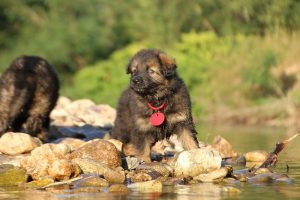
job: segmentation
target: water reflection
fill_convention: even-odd
[[[186,185],[165,186],[162,193],[143,193],[133,192],[127,195],[121,194],[114,194],[108,193],[98,188],[93,188],[82,190],[73,190],[66,188],[62,188],[58,190],[51,190],[47,191],[37,190],[30,190],[23,188],[0,188],[0,199],[45,200],[75,200],[79,199],[92,200],[111,199],[119,200],[123,199],[152,200],[160,199],[191,200],[202,199],[209,200],[232,199],[269,199],[273,200],[290,199],[300,199],[300,137],[298,137],[287,146],[279,155],[277,166],[273,170],[279,173],[287,173],[293,180],[293,184],[279,182],[275,183],[257,184],[245,183],[219,184],[207,183],[184,186]],[[207,127],[198,132],[202,133],[201,140],[210,143],[215,135],[220,135],[229,141],[237,152],[244,153],[248,151],[259,150],[272,151],[275,146],[276,142],[283,140],[296,133],[290,132],[284,129],[279,129],[239,127]],[[287,172],[287,165],[289,166]]]

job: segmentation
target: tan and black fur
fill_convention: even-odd
[[[148,162],[151,161],[150,156],[151,147],[158,141],[170,137],[173,133],[177,135],[183,146],[186,150],[198,148],[198,143],[196,137],[196,133],[191,112],[191,104],[189,95],[185,85],[176,72],[176,65],[175,61],[163,52],[155,49],[145,49],[136,53],[128,64],[127,73],[131,74],[130,86],[123,93],[120,98],[117,110],[117,115],[112,133],[113,137],[120,140],[124,143],[123,148],[124,155],[136,156]],[[147,105],[149,102],[156,107],[164,103],[165,107],[162,111],[166,118],[165,122],[160,126],[156,127],[150,124],[149,119],[153,112]]]
[[[7,131],[13,131],[15,132],[20,131],[25,132],[33,136],[37,136],[45,140],[45,135],[48,130],[50,121],[49,114],[54,107],[58,98],[59,93],[59,81],[56,73],[53,68],[49,65],[47,61],[39,57],[33,56],[22,56],[15,59],[8,68],[2,75],[0,79],[0,136]]]

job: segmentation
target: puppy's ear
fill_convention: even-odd
[[[163,66],[163,75],[167,78],[169,78],[173,76],[174,74],[175,76],[177,66],[176,65],[175,60],[167,55],[163,53],[159,53],[159,55],[158,56]]]

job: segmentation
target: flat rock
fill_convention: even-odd
[[[104,164],[113,169],[114,168],[121,166],[121,162],[120,153],[114,145],[106,140],[99,139],[97,140],[93,140],[87,143],[70,154],[69,157],[71,160],[77,158],[85,158],[93,160]]]
[[[150,163],[146,163],[142,164],[137,167],[137,170],[151,170],[155,171],[159,173],[163,176],[167,177],[171,175],[172,173],[173,175],[173,168],[167,164],[159,162],[154,162]]]
[[[107,191],[111,193],[126,194],[130,192],[132,191],[128,188],[128,187],[123,184],[114,184],[110,186]]]
[[[163,185],[161,181],[157,180],[150,180],[152,181],[148,181],[135,183],[128,185],[128,188],[132,189],[132,190],[144,193],[151,192],[160,192],[162,191],[162,187]]]
[[[21,165],[21,160],[26,157],[30,155],[29,154],[25,154],[15,155],[14,156],[10,155],[0,154],[0,165],[4,164],[8,164],[12,165],[16,167],[20,167]]]
[[[206,174],[201,174],[193,178],[195,180],[203,182],[214,182],[222,179],[227,175],[229,171],[228,168],[224,167],[219,169]]]
[[[213,151],[209,149],[203,148],[199,148],[201,149],[195,149],[187,151],[184,151],[178,154],[178,156],[175,162],[174,163],[174,172],[175,176],[191,176],[193,177],[203,173],[208,173],[215,170],[220,169],[222,159],[220,155]]]
[[[99,175],[104,176],[105,179],[111,183],[123,183],[125,180],[125,174],[123,170],[122,172],[122,168],[117,169],[119,168],[112,169],[107,166],[107,165],[100,162],[97,162],[91,159],[85,158],[76,158],[72,160],[72,162],[78,165],[85,174],[89,174],[94,173]]]
[[[82,178],[82,179],[77,181],[73,183],[73,185],[75,188],[80,187],[107,187],[109,186],[109,182],[106,180],[102,178],[101,178],[97,175],[93,175],[95,174]]]
[[[144,171],[135,170],[137,171],[130,172],[127,174],[127,178],[130,178],[131,181],[135,183],[137,182],[141,182],[153,180],[157,179],[162,176],[161,174],[155,171],[147,170],[142,170]]]
[[[0,138],[0,151],[5,154],[11,155],[15,155],[25,153],[30,152],[34,149],[42,144],[42,142],[37,138],[31,136],[25,133],[21,133],[7,132]]]

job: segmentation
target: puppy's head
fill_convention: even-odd
[[[176,65],[175,61],[162,51],[154,49],[143,49],[136,53],[130,61],[127,67],[127,73],[131,75],[131,79],[130,86],[135,92],[143,94],[154,94],[158,90],[165,88],[163,87],[168,87],[169,82],[176,74]]]

